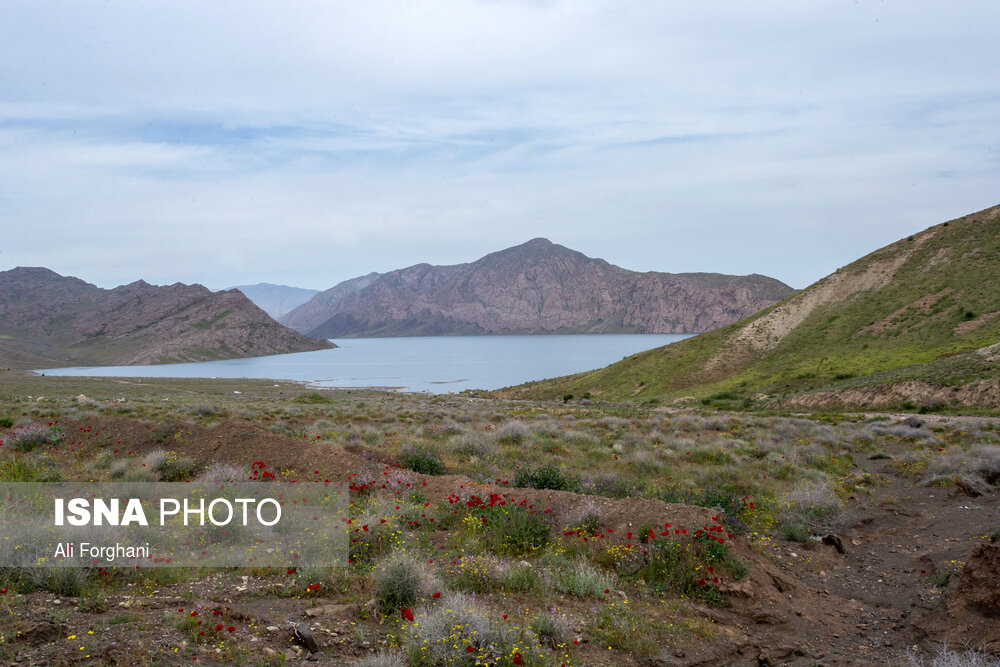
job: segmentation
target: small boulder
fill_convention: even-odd
[[[292,628],[293,636],[311,653],[315,653],[320,650],[317,642],[310,627],[304,622],[292,623]]]
[[[841,554],[845,554],[846,552],[842,539],[835,534],[828,534],[822,538],[822,543],[832,546]]]

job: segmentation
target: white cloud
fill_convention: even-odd
[[[887,242],[938,221],[997,203],[1000,90],[1000,46],[994,38],[1000,6],[993,2],[770,3],[474,2],[169,2],[34,2],[0,6],[0,222],[8,233],[0,268],[37,263],[105,285],[142,277],[153,282],[200,281],[215,287],[262,280],[325,287],[353,275],[426,261],[456,263],[539,235],[634,269],[762,272],[801,286]]]

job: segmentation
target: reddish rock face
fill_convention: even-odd
[[[215,293],[200,285],[155,286],[139,281],[107,291],[76,278],[64,277],[44,268],[22,268],[0,273],[0,354],[6,359],[43,365],[100,364],[126,365],[243,357],[331,348],[328,342],[308,338],[274,322],[240,292],[234,290]]]
[[[779,281],[758,275],[640,273],[629,271],[539,238],[525,244],[486,256],[473,263],[442,267],[422,264],[381,275],[369,276],[340,284],[293,311],[281,321],[316,338],[361,335],[411,335],[455,333],[697,333],[724,326],[760,310],[792,294],[794,290]]]

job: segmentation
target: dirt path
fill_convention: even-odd
[[[826,637],[829,648],[821,664],[890,664],[919,640],[912,623],[941,606],[948,583],[954,585],[965,559],[977,545],[987,542],[1000,523],[1000,494],[995,492],[973,498],[956,487],[915,487],[893,474],[886,460],[857,460],[860,468],[889,480],[889,485],[877,488],[870,498],[861,500],[856,520],[842,535],[846,553],[841,556],[833,547],[815,543],[804,545],[784,543],[774,550],[783,567],[808,586],[843,602],[838,606],[839,627],[831,629]]]

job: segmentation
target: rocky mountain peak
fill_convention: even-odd
[[[214,294],[203,286],[178,283],[168,286],[155,286],[140,280],[108,290],[38,267],[23,267],[0,273],[0,356],[7,364],[38,368],[44,366],[161,363],[171,361],[194,361],[307,351],[332,347],[327,341],[308,338],[273,321],[238,290]]]
[[[636,273],[540,238],[487,255],[471,263],[446,266],[419,264],[367,280],[348,281],[301,306],[281,320],[299,331],[318,337],[515,333],[628,332],[671,333],[704,331],[728,324],[786,297],[793,291],[786,285],[770,278],[698,274]]]

